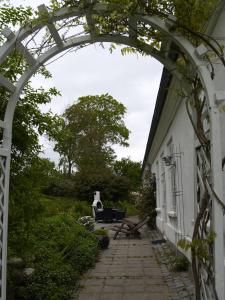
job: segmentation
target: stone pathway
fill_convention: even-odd
[[[142,239],[129,239],[123,236],[122,236],[116,240],[111,239],[110,242],[109,249],[102,251],[99,260],[96,264],[94,269],[89,270],[84,276],[80,284],[81,288],[80,289],[73,299],[76,300],[143,300],[164,300],[187,299],[192,299],[191,297],[187,298],[181,298],[182,294],[179,294],[177,288],[181,288],[178,283],[178,287],[172,285],[173,277],[172,280],[165,265],[161,265],[159,259],[155,253],[155,249],[151,244],[150,237],[142,233]],[[112,236],[114,232],[109,231],[110,235]],[[103,227],[109,226],[108,224]]]

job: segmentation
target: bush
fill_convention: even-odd
[[[74,197],[74,196],[76,193],[76,189],[74,179],[73,177],[66,177],[66,176],[61,174],[61,176],[56,177],[51,180],[43,189],[43,193],[50,196],[63,197]]]
[[[74,213],[75,215],[79,217],[82,216],[92,215],[92,206],[86,201],[76,201],[74,204],[74,209],[73,207]]]
[[[156,186],[155,177],[150,171],[146,173],[142,187],[140,191],[140,196],[137,205],[137,209],[138,207],[140,217],[143,218],[148,215],[150,218],[148,223],[151,228],[154,229],[156,228],[156,215],[157,217],[156,208]]]
[[[108,201],[116,202],[122,199],[129,198],[130,184],[129,180],[125,177],[112,174],[109,171],[104,173],[89,174],[85,173],[76,173],[73,178],[74,178],[75,182],[76,189],[75,194],[80,200],[84,200],[92,202],[93,200],[94,191],[101,191],[101,198],[103,202]]]
[[[183,255],[177,255],[173,256],[170,256],[169,259],[172,269],[172,270],[180,272],[183,271],[187,271],[189,267],[189,262],[187,258]]]
[[[68,300],[77,283],[80,275],[93,265],[96,260],[98,252],[98,240],[95,235],[89,232],[82,226],[76,223],[73,217],[63,215],[46,218],[35,224],[29,233],[29,237],[31,245],[30,255],[23,257],[27,267],[31,267],[35,270],[33,274],[27,278],[20,294],[20,299],[47,300]]]
[[[108,233],[106,229],[102,228],[100,229],[98,229],[94,231],[94,234],[98,236],[100,235],[101,236],[107,235]]]
[[[97,230],[95,230],[94,233],[97,237],[99,242],[99,245],[101,249],[107,249],[109,245],[110,240],[108,234],[107,230],[106,230],[103,228]]]
[[[27,279],[25,292],[24,295],[24,299],[31,299],[38,300],[42,299],[61,300],[67,300],[71,295],[73,289],[78,279],[78,273],[73,267],[70,263],[66,263],[61,255],[55,251],[46,247],[46,245],[42,244],[39,249],[39,251],[35,253],[35,257],[36,261],[34,265],[35,270],[33,274]]]
[[[94,230],[94,226],[95,222],[94,218],[93,218],[90,216],[82,216],[84,217],[80,217],[77,221],[77,223],[85,227],[88,231],[93,232]]]
[[[136,207],[132,201],[128,201],[124,200],[126,201],[119,201],[117,205],[119,209],[124,210],[122,211],[126,211],[126,214],[129,216],[134,216],[138,214],[138,211]]]
[[[41,198],[41,203],[44,208],[44,215],[47,216],[51,216],[59,214],[65,214],[74,216],[74,218],[78,218],[85,215],[92,215],[92,208],[90,204],[85,201],[79,201],[74,198],[64,197],[43,196]]]

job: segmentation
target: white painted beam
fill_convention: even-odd
[[[0,74],[0,86],[4,86],[5,88],[11,92],[14,92],[16,88],[13,84],[14,83],[12,83],[6,78]]]
[[[28,64],[32,66],[36,64],[36,60],[35,59],[26,47],[20,42],[16,41],[15,46],[21,53],[25,58],[27,60]],[[2,31],[2,33],[8,40],[9,41],[13,40],[15,38],[15,34],[6,26]]]
[[[5,157],[10,156],[10,151],[7,149],[1,148],[0,146],[0,156],[1,156]]]
[[[169,30],[174,29],[172,28],[176,27],[176,24],[177,20],[175,16],[173,15],[169,15],[167,19],[166,18],[165,23]]]
[[[160,52],[163,57],[168,58],[169,53],[171,46],[171,39],[167,37],[166,39],[166,37],[164,38],[163,39],[161,43]]]
[[[36,60],[35,59],[29,51],[22,43],[18,43],[18,45],[16,47],[21,53],[25,58],[27,61],[29,65],[34,66],[36,64]]]
[[[198,46],[195,50],[195,52],[198,57],[199,59],[200,57],[200,59],[204,57],[204,55],[206,55],[208,51],[208,49],[202,44]]]
[[[8,40],[12,40],[15,36],[13,32],[7,27],[7,26],[3,28],[1,32],[7,39]]]
[[[63,46],[63,42],[55,26],[52,22],[49,22],[49,23],[45,25],[47,26],[49,31],[50,31],[50,33],[58,47],[62,47]],[[43,4],[39,6],[38,7],[39,12],[44,14],[48,15],[48,11],[46,6]]]
[[[216,104],[220,104],[221,102],[225,101],[225,91],[223,90],[218,90],[217,92],[216,90],[215,97]]]

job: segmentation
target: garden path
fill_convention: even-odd
[[[142,239],[129,239],[124,236],[120,236],[116,241],[111,238],[109,248],[101,253],[100,257],[94,268],[87,272],[80,283],[80,288],[78,292],[74,297],[74,300],[134,300],[164,300],[187,299],[192,299],[193,291],[193,287],[189,278],[186,274],[184,279],[181,283],[178,275],[178,281],[171,277],[166,266],[160,264],[160,260],[150,240],[149,231],[143,229],[142,235]],[[101,228],[102,226],[110,228],[113,224],[97,224],[97,228]],[[114,233],[110,230],[108,234],[112,237]],[[190,294],[187,290],[186,282],[189,286]],[[152,238],[158,238],[154,234]]]

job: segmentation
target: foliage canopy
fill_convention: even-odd
[[[71,174],[73,163],[79,171],[95,173],[101,170],[107,169],[111,165],[115,155],[112,145],[118,144],[124,146],[128,146],[127,140],[129,136],[129,132],[125,125],[123,120],[126,110],[123,104],[120,103],[107,93],[99,96],[90,96],[80,97],[73,105],[66,109],[64,115],[64,123],[61,132],[55,137],[57,142],[55,148],[68,164],[68,173]]]

